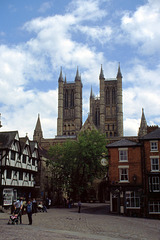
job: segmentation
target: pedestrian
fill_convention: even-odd
[[[20,223],[21,225],[22,223],[22,214],[23,202],[22,198],[18,199],[17,200],[14,204],[15,213],[19,215]]]
[[[28,215],[29,225],[32,225],[32,203],[30,199],[29,198],[27,205],[27,213]]]
[[[82,212],[81,211],[81,207],[82,205],[80,199],[78,202],[78,213]]]
[[[37,211],[37,202],[35,198],[34,197],[32,202],[33,206],[33,213],[35,213],[36,215]]]

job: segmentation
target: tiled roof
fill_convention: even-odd
[[[16,134],[18,134],[18,131],[12,131],[10,132],[0,132],[0,149],[5,149],[10,147],[15,138]]]
[[[107,148],[110,147],[108,148],[113,147],[129,147],[136,146],[140,146],[140,144],[136,142],[131,141],[127,139],[122,139],[120,140],[107,145]]]
[[[158,128],[153,131],[149,133],[142,137],[143,140],[155,140],[160,139],[160,128]]]

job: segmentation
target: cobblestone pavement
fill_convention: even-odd
[[[26,214],[22,216],[23,221],[23,225],[8,225],[9,213],[0,213],[0,239],[19,240],[46,240],[50,239],[59,240],[72,240],[70,239],[79,240],[125,240],[129,239],[134,240],[160,240],[160,220],[156,220],[139,218],[133,218],[107,214],[107,204],[83,204],[81,213],[77,213],[77,208],[66,209],[68,208],[55,208],[49,209],[47,213],[41,213],[33,214],[33,224],[28,226],[28,219]]]

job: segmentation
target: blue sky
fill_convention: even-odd
[[[67,78],[67,81],[74,81],[76,71],[78,66],[83,85],[83,123],[89,111],[89,98],[91,86],[95,95],[98,95],[99,87],[99,76],[101,64],[102,64],[105,78],[115,78],[117,73],[118,63],[120,62],[123,79],[123,101],[124,123],[124,135],[137,135],[138,130],[140,123],[142,109],[143,107],[148,125],[160,125],[160,40],[160,0],[75,0],[71,1],[65,0],[54,1],[32,0],[0,0],[0,109],[2,125],[1,131],[19,130],[20,136],[24,136],[27,132],[31,140],[32,138],[38,115],[40,115],[44,138],[50,138],[55,136],[57,131],[58,83],[58,77],[62,66],[63,76]]]

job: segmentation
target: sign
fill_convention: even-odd
[[[13,190],[14,189],[3,189],[3,205],[6,206],[12,205]]]
[[[101,165],[103,166],[107,166],[108,164],[108,163],[107,159],[103,158],[101,160]]]

